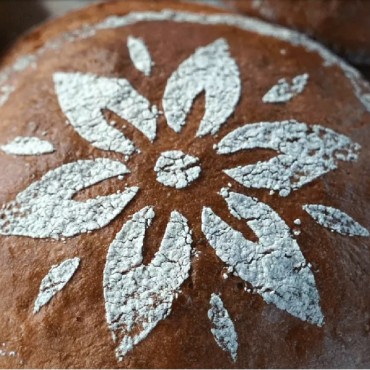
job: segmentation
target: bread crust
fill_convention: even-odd
[[[293,0],[244,0],[242,1],[236,0],[225,1],[227,6],[248,15],[256,17],[297,30],[306,34],[324,44],[356,65],[370,65],[370,46],[369,42],[370,36],[369,26],[370,18],[370,2],[361,0],[348,1],[338,0],[321,0],[317,1]]]
[[[16,156],[0,152],[0,204],[7,204],[33,183],[58,167],[81,160],[94,160],[102,157],[125,164],[131,172],[122,179],[114,177],[78,192],[73,199],[81,202],[134,187],[140,188],[136,197],[106,227],[59,240],[13,235],[0,237],[0,313],[0,342],[6,355],[0,357],[0,367],[121,368],[184,368],[369,367],[370,257],[369,237],[341,235],[319,225],[301,208],[306,204],[321,204],[341,209],[369,231],[370,209],[369,114],[363,100],[370,91],[364,81],[356,75],[350,81],[341,61],[328,66],[319,54],[301,45],[242,29],[235,25],[166,20],[137,22],[117,28],[109,27],[72,42],[64,41],[55,50],[44,46],[67,32],[78,34],[84,25],[95,25],[111,16],[124,16],[133,12],[185,11],[191,14],[229,14],[223,11],[201,6],[167,1],[146,2],[118,1],[91,6],[40,27],[18,42],[3,60],[3,71],[7,71],[6,80],[0,87],[10,83],[14,89],[0,108],[2,146],[17,137],[37,137],[53,144],[55,152],[41,156]],[[195,136],[208,105],[204,92],[196,98],[180,134],[169,127],[165,114],[158,114],[156,138],[151,142],[143,133],[117,114],[105,110],[105,117],[123,132],[141,151],[126,160],[121,153],[99,149],[80,135],[62,108],[52,77],[56,72],[90,74],[113,79],[126,78],[139,94],[164,111],[163,96],[172,73],[200,47],[206,47],[220,39],[226,40],[230,57],[239,70],[241,91],[232,113],[214,135]],[[174,300],[169,314],[138,344],[118,362],[115,353],[117,345],[107,324],[103,282],[108,249],[117,234],[133,215],[148,206],[152,206],[156,215],[146,232],[142,263],[149,266],[161,243],[172,211],[176,210],[184,216],[192,233],[191,267]],[[246,221],[233,216],[219,191],[228,186],[230,191],[254,198],[272,208],[288,227],[314,277],[324,321],[322,326],[307,322],[265,301],[253,285],[234,274],[216,253],[202,227],[202,209],[207,207],[248,240],[258,243],[260,239]],[[283,196],[264,188],[245,187],[226,174],[223,170],[268,160],[277,155],[276,150],[257,148],[226,155],[218,154],[214,146],[238,127],[259,122],[280,122],[293,119],[308,126],[317,125],[333,130],[362,146],[356,161],[339,160],[336,168]],[[202,174],[182,190],[167,186],[157,180],[156,161],[165,151],[181,151],[199,159]],[[216,343],[208,314],[212,293],[220,295],[237,332],[238,348],[236,361]],[[35,314],[33,310],[41,282],[52,266],[77,256],[81,263],[64,288]],[[262,98],[280,78],[290,79],[307,72],[309,79],[302,92],[283,103],[264,103]],[[149,77],[135,67],[126,44],[129,35],[145,41],[154,64]],[[26,69],[17,71],[12,68],[17,59],[30,54],[38,56]]]

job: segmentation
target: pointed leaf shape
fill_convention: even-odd
[[[362,236],[367,237],[370,235],[368,230],[364,227],[358,223],[352,218],[341,210],[331,207],[318,204],[308,204],[303,206],[303,209],[319,224],[324,227],[343,235],[358,236]]]
[[[217,147],[217,153],[222,154],[234,153],[242,150],[260,148],[277,150],[281,154],[267,161],[245,166],[241,166],[223,171],[244,186],[252,188],[264,188],[279,191],[279,196],[288,196],[292,190],[296,190],[326,173],[337,168],[339,161],[357,160],[360,146],[354,143],[347,137],[319,125],[311,126],[293,120],[277,122],[263,122],[246,125],[235,130],[223,138]]]
[[[180,286],[188,278],[190,269],[191,233],[186,220],[180,213],[173,210],[162,241],[158,251],[149,265],[142,265],[142,249],[146,230],[149,226],[154,216],[154,210],[150,207],[146,207],[133,215],[132,219],[125,224],[112,243],[109,248],[104,273],[104,292],[107,322],[113,334],[113,339],[119,341],[115,356],[120,360],[152,331],[160,321],[166,318],[171,312],[172,304]]]
[[[229,353],[234,362],[235,362],[237,358],[238,342],[238,337],[233,323],[228,312],[224,306],[223,302],[220,296],[214,293],[212,293],[210,301],[210,308],[208,312],[208,316],[213,326],[211,330],[216,342],[220,348]]]
[[[220,128],[234,111],[240,97],[241,91],[241,85],[238,67],[235,61],[230,56],[227,42],[223,39],[219,39],[205,47],[198,48],[193,55],[180,64],[179,68],[172,74],[167,83],[164,94],[163,101],[163,106],[168,125],[176,132],[180,132],[185,123],[186,117],[192,106],[194,100],[204,89],[206,98],[205,109],[205,114],[198,129],[197,136],[203,136],[209,134],[214,134],[218,132]]]
[[[154,63],[152,62],[150,54],[148,49],[144,42],[141,38],[137,38],[129,36],[127,41],[127,45],[129,52],[130,57],[136,69],[142,72],[146,76],[150,76],[151,68]]]
[[[135,151],[135,145],[117,129],[107,123],[101,109],[109,109],[130,123],[143,133],[149,140],[153,141],[156,135],[156,109],[151,110],[149,101],[137,92],[126,79],[100,77],[90,74],[57,72],[53,76],[56,92],[61,109],[77,132],[94,146],[100,149],[118,152],[128,156]]]
[[[60,236],[69,237],[104,227],[117,216],[137,193],[138,188],[134,187],[128,188],[122,193],[99,197],[82,202],[71,200],[77,192],[97,183],[115,176],[123,175],[129,173],[127,167],[120,162],[103,158],[92,160],[82,160],[65,165],[50,171],[39,180],[17,195],[16,200],[4,206],[0,211],[0,235],[11,235],[28,236],[34,238],[59,238]]]
[[[279,80],[277,84],[272,87],[263,97],[262,99],[264,103],[283,103],[287,102],[299,94],[302,93],[307,83],[309,77],[307,73],[300,75],[298,75],[293,78],[291,83],[287,82],[284,78]]]
[[[246,240],[242,234],[232,228],[209,208],[204,208],[202,216],[202,229],[208,241],[222,261],[234,269],[236,274],[245,281],[250,283],[266,302],[274,304],[279,308],[302,320],[321,326],[324,322],[319,302],[319,296],[316,286],[314,277],[296,241],[292,238],[289,228],[276,212],[267,205],[252,198],[236,193],[228,193],[225,189],[222,193],[228,205],[230,211],[235,217],[247,220],[247,224],[260,240],[256,243]]]
[[[72,259],[68,259],[62,262],[61,264],[52,266],[52,267],[46,276],[42,279],[41,284],[39,289],[39,293],[35,302],[34,307],[33,314],[37,313],[41,308],[43,306],[49,302],[60,290],[62,290],[75,273],[81,260],[77,257]]]
[[[8,154],[15,155],[25,156],[46,154],[54,152],[55,150],[54,146],[49,142],[45,140],[42,140],[36,137],[17,137],[7,144],[0,146],[1,150]]]

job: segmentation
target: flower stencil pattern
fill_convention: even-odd
[[[72,199],[77,192],[97,183],[118,176],[122,178],[130,173],[130,157],[141,154],[135,143],[107,121],[101,110],[108,109],[131,124],[145,136],[152,144],[156,146],[158,110],[124,78],[111,78],[78,72],[56,72],[53,76],[56,95],[61,109],[77,133],[95,147],[104,151],[112,151],[124,155],[127,164],[106,158],[78,161],[66,164],[49,172],[18,195],[15,200],[3,206],[0,212],[0,234],[42,238],[72,237],[105,227],[140,195],[140,187],[129,187],[123,192],[80,202]],[[191,266],[192,240],[191,222],[181,213],[182,209],[173,209],[162,240],[150,264],[143,265],[143,249],[146,232],[155,216],[155,208],[149,204],[136,213],[125,223],[108,248],[103,280],[107,323],[117,344],[116,355],[120,360],[136,345],[146,338],[159,322],[168,316],[184,281],[188,278]],[[218,195],[228,208],[231,215],[247,224],[259,240],[250,241],[240,232],[234,229],[209,207],[203,207],[201,214],[201,228],[210,246],[221,260],[240,278],[251,285],[266,303],[270,303],[301,320],[320,326],[325,323],[314,275],[289,227],[274,209],[258,199],[223,188]],[[277,122],[259,122],[244,124],[216,142],[214,148],[221,160],[233,153],[261,148],[274,150],[278,155],[266,161],[223,170],[228,176],[246,188],[265,189],[284,197],[338,167],[341,161],[355,161],[361,148],[349,138],[319,125],[312,125],[291,119]],[[226,40],[219,39],[197,49],[171,75],[164,90],[162,104],[168,126],[176,133],[180,134],[196,97],[205,92],[205,112],[194,139],[208,135],[215,136],[233,113],[241,97],[241,83],[238,64],[231,54]],[[168,150],[160,155],[153,170],[162,186],[180,190],[191,186],[199,177],[203,170],[201,161],[189,153],[177,150]],[[215,292],[209,314],[213,321],[215,341],[235,360],[237,356],[237,334],[220,296]],[[343,212],[330,208],[331,215],[325,217],[322,208],[310,205],[301,205],[321,225],[346,235],[369,236],[368,231]],[[150,75],[154,64],[143,40],[130,37],[128,45],[134,65],[146,76]],[[308,75],[299,93],[304,95],[304,88],[309,88]],[[285,101],[275,100],[276,104],[288,104],[293,95]]]

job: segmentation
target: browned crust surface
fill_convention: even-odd
[[[103,157],[122,160],[122,155],[95,149],[68,125],[56,99],[51,76],[54,71],[76,71],[93,73],[108,77],[125,77],[143,95],[160,108],[166,81],[179,64],[198,47],[206,45],[221,37],[228,41],[231,55],[237,60],[242,80],[242,96],[234,113],[216,136],[193,139],[204,110],[204,95],[197,99],[182,134],[175,134],[167,125],[163,114],[158,121],[157,139],[153,145],[119,117],[109,113],[143,152],[126,162],[131,171],[126,181],[108,180],[79,194],[81,200],[111,193],[130,185],[140,186],[140,194],[113,222],[103,229],[62,241],[41,240],[23,237],[0,237],[0,340],[18,355],[0,357],[1,367],[151,368],[369,367],[370,326],[370,238],[340,236],[318,225],[300,208],[306,203],[322,203],[344,210],[365,227],[370,228],[370,180],[369,115],[353,93],[352,86],[337,67],[323,67],[321,58],[299,47],[232,27],[163,22],[143,22],[115,30],[100,31],[92,38],[68,44],[60,51],[48,51],[37,63],[37,68],[20,73],[17,78],[17,89],[1,109],[1,144],[18,136],[44,136],[56,146],[55,153],[42,157],[15,157],[0,153],[0,204],[10,201],[20,192],[51,169],[76,160]],[[153,332],[120,362],[115,359],[113,342],[105,318],[102,278],[108,246],[129,216],[147,205],[154,205],[157,216],[148,233],[144,250],[144,262],[148,263],[157,250],[171,211],[175,208],[186,217],[193,232],[193,247],[201,253],[193,260],[190,278],[183,285],[169,317],[158,325]],[[326,324],[321,328],[304,322],[264,302],[260,295],[247,293],[243,281],[237,277],[223,278],[225,267],[207,242],[200,228],[202,206],[209,206],[228,223],[253,241],[257,239],[245,224],[231,216],[218,192],[231,181],[233,191],[256,197],[276,210],[291,229],[296,218],[302,219],[302,232],[296,238],[307,261],[311,262],[320,296]],[[291,118],[310,124],[320,124],[346,135],[362,146],[360,158],[356,163],[341,162],[339,168],[283,198],[264,190],[246,189],[224,174],[223,169],[268,159],[274,155],[273,151],[255,150],[219,158],[212,146],[228,133],[245,123],[282,120]],[[211,12],[209,8],[164,1],[156,2],[119,1],[94,6],[51,22],[34,31],[18,43],[5,59],[5,64],[9,64],[22,54],[30,53],[62,32],[100,21],[110,15],[121,15],[132,11],[170,9]],[[166,188],[157,182],[153,167],[161,151],[180,149],[200,158],[203,175],[190,186],[182,190]],[[219,291],[234,321],[239,337],[238,360],[234,365],[213,339],[207,314],[210,294]],[[52,265],[75,256],[81,257],[81,266],[69,284],[37,315],[31,313],[40,282]],[[304,93],[283,105],[263,104],[260,97],[282,76],[292,77],[303,72],[310,73],[309,84]],[[130,62],[124,40],[131,34],[144,39],[156,63],[151,77],[145,78]]]
[[[370,65],[370,2],[366,0],[316,0],[312,1],[298,0],[225,0],[226,4],[245,14],[258,17],[305,33],[317,40],[325,44],[354,63],[360,65]]]

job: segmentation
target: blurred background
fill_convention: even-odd
[[[0,0],[0,54],[19,36],[36,25],[50,18],[62,15],[68,11],[77,9],[94,2],[99,2],[95,0]]]

